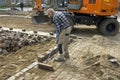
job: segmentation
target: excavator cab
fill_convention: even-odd
[[[103,16],[107,16],[116,15],[114,14],[118,13],[118,8],[119,4],[118,6],[118,0],[68,0],[68,11],[71,12],[75,13],[78,14],[76,13],[81,14],[87,14],[94,15]]]
[[[68,0],[68,7],[67,5],[68,9],[73,10],[80,10],[82,6],[83,2],[83,0]]]

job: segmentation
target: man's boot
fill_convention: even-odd
[[[65,61],[64,56],[63,54],[59,54],[57,58],[54,59],[54,61],[61,62]]]

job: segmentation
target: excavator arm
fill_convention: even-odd
[[[44,6],[43,8],[42,4],[48,5],[50,7],[46,7],[48,8],[51,7],[55,9],[57,11],[65,11],[68,9],[66,7],[68,6],[64,3],[66,2],[67,4],[67,0],[47,0],[47,2],[44,1],[46,0],[34,0],[34,4],[35,2],[34,7],[33,9],[36,14],[33,16],[32,15],[32,20],[34,24],[38,24],[45,23],[51,21],[47,15],[47,14],[44,13]],[[46,3],[47,3],[48,4],[46,4]]]
[[[33,10],[42,11],[42,0],[34,0],[35,5],[33,9]]]
[[[34,0],[35,5],[33,9],[36,14],[33,16],[32,17],[32,21],[34,24],[38,24],[45,23],[49,22],[49,18],[44,12],[43,8],[42,7],[42,2],[44,1],[40,0]]]

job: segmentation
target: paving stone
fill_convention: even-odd
[[[34,73],[32,73],[31,76],[34,77],[37,75]]]
[[[23,68],[25,69],[21,70],[22,73],[24,73],[30,69],[27,68]]]
[[[2,51],[3,54],[7,55],[8,53],[8,51],[4,49]]]
[[[77,39],[77,37],[78,36],[74,35],[69,36],[74,39]]]
[[[21,77],[16,80],[24,80],[24,77]]]
[[[33,63],[27,67],[27,69],[31,69],[32,68],[38,64],[38,62],[35,62]]]
[[[7,79],[8,80],[15,80],[15,76],[13,76]]]
[[[0,53],[2,53],[2,48],[0,48]]]
[[[39,80],[40,77],[39,76],[35,76],[34,79],[35,80]]]
[[[21,72],[19,72],[14,75],[15,77],[19,77],[21,74]]]
[[[26,73],[24,79],[25,80],[31,80],[32,78],[32,77],[30,73]]]

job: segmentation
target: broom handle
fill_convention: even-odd
[[[51,51],[48,56],[47,61],[46,59],[46,63],[48,63],[48,59],[49,59],[52,53],[52,51]],[[56,44],[53,46],[56,47]]]

